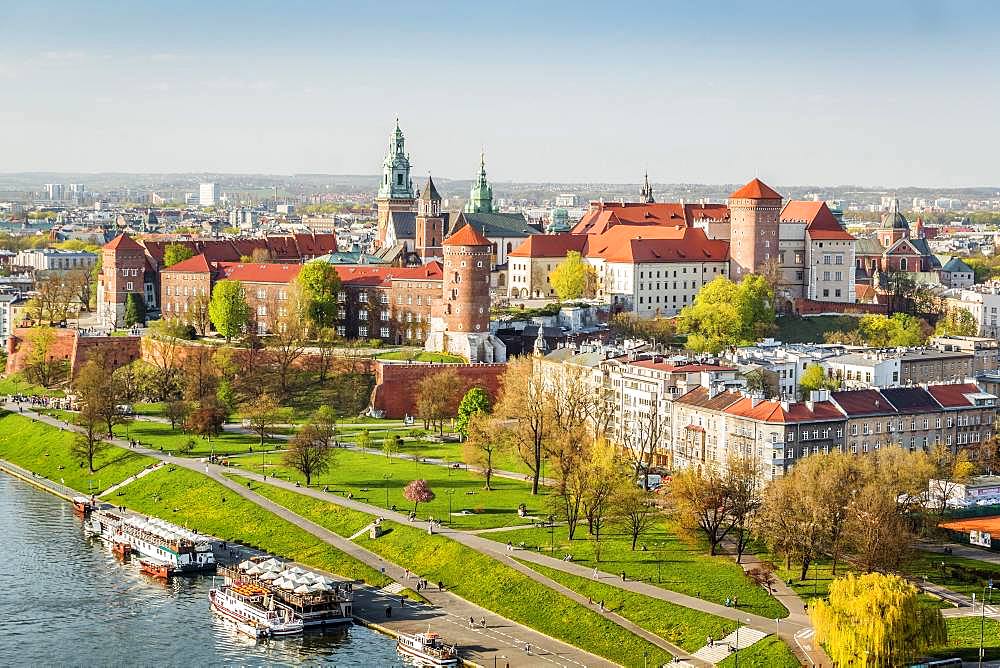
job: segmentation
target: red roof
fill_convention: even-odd
[[[343,285],[364,286],[391,285],[393,280],[416,280],[439,281],[443,280],[443,266],[440,262],[434,261],[419,267],[392,267],[367,265],[345,266],[335,266]]]
[[[728,199],[782,199],[781,195],[757,178],[754,179],[731,194]]]
[[[691,226],[693,221],[705,219],[723,221],[728,220],[729,216],[728,206],[724,204],[687,204],[673,203],[595,202],[571,231],[576,234],[602,234],[617,225],[670,226]]]
[[[964,384],[930,385],[926,389],[940,405],[946,408],[968,407],[973,403],[964,395],[969,394],[976,394],[980,393],[980,389],[975,384],[968,383]]]
[[[708,389],[703,386],[698,386],[675,400],[679,403],[696,406],[712,410],[723,410],[740,399],[740,395],[737,392],[727,391],[720,392],[710,398]]]
[[[208,273],[210,268],[204,254],[199,254],[192,257],[165,268],[161,271],[166,272],[180,272],[203,273]]]
[[[745,397],[725,409],[726,413],[742,417],[769,422],[787,423],[794,422],[810,422],[820,420],[842,420],[844,417],[833,404],[827,401],[814,403],[812,410],[805,402],[788,403],[786,409],[781,402],[773,400],[761,400],[755,406],[750,398]]]
[[[443,241],[443,245],[452,246],[491,246],[491,242],[471,225],[466,224]]]
[[[103,246],[104,249],[115,250],[135,250],[142,251],[144,250],[143,246],[130,237],[128,234],[123,232],[112,240]]]
[[[853,240],[854,237],[841,227],[839,222],[824,202],[804,201],[789,201],[782,210],[780,217],[781,223],[805,223],[810,238],[820,240]]]
[[[709,240],[702,229],[685,227],[615,226],[604,234],[592,239],[588,245],[587,256],[604,258],[607,262],[640,263],[681,262],[723,262],[728,258],[729,242],[722,240]]]
[[[588,235],[563,233],[559,234],[530,235],[507,256],[512,257],[565,257],[569,251],[584,252],[588,241]]]
[[[849,417],[857,416],[896,413],[896,409],[878,390],[870,389],[863,389],[859,390],[839,391],[831,392],[831,397]]]
[[[299,264],[270,263],[264,264],[250,264],[226,262],[221,262],[216,265],[220,273],[220,278],[246,282],[269,283],[289,283],[296,278],[303,265]]]
[[[637,360],[629,363],[630,365],[673,373],[691,373],[713,371],[736,371],[735,367],[710,364],[691,363],[679,364],[675,364],[671,362],[659,362],[652,360]]]

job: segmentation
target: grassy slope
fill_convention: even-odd
[[[210,440],[183,432],[180,428],[172,431],[169,424],[142,420],[133,420],[126,424],[116,425],[114,431],[117,437],[138,439],[143,445],[166,451],[173,451],[183,446],[188,440],[193,438],[196,444],[194,449],[188,454],[192,456],[206,456],[214,450],[217,454],[248,453],[252,447],[255,453],[259,448],[259,436],[226,432]],[[264,447],[267,451],[284,442],[267,439]]]
[[[818,316],[801,318],[793,316],[784,316],[776,319],[777,331],[773,337],[787,343],[807,343],[811,342],[822,343],[827,332],[846,332],[855,330],[858,325],[859,318],[851,316]]]
[[[405,350],[398,350],[379,354],[375,357],[379,359],[392,360],[407,360],[421,362],[454,363],[459,363],[466,362],[464,358],[459,356],[443,353],[439,353],[423,351]]]
[[[937,656],[949,658],[954,657],[959,657],[966,661],[977,661],[979,649],[982,620],[978,617],[947,618],[948,640],[946,645],[935,649],[932,653]],[[983,635],[986,661],[1000,659],[1000,621],[987,618],[983,630]]]
[[[329,485],[330,489],[346,493],[350,491],[356,499],[384,507],[386,503],[386,485],[389,490],[389,507],[395,505],[401,509],[411,509],[413,505],[402,496],[403,488],[411,481],[419,478],[427,480],[436,497],[434,501],[418,505],[418,513],[421,518],[432,516],[443,521],[448,521],[449,500],[447,490],[455,489],[450,504],[454,513],[467,509],[469,515],[451,515],[455,528],[468,529],[523,525],[532,521],[517,517],[517,505],[524,502],[530,515],[547,516],[543,496],[531,496],[528,483],[509,479],[494,479],[492,491],[483,490],[483,478],[465,471],[395,459],[390,460],[383,456],[338,449],[334,465],[329,472],[313,477],[313,487]],[[304,477],[282,464],[280,455],[265,455],[266,471],[284,479],[305,482]],[[260,473],[261,456],[254,455],[231,460],[236,466]]]
[[[733,621],[687,608],[659,599],[623,590],[610,584],[605,584],[529,562],[521,562],[530,568],[595,601],[604,601],[607,608],[643,628],[691,652],[698,650],[705,644],[706,637],[710,635],[715,638],[723,637],[735,629],[737,624]]]
[[[594,547],[585,525],[578,529],[574,541],[569,541],[566,527],[557,527],[554,532],[555,555],[572,554],[574,562],[589,566],[598,566],[604,571],[614,573],[625,572],[629,578],[659,584],[665,588],[721,604],[728,598],[737,597],[740,609],[769,618],[779,618],[788,616],[784,606],[747,578],[740,567],[727,557],[710,557],[702,546],[689,544],[678,537],[664,522],[642,536],[639,542],[647,547],[647,551],[631,551],[630,538],[620,534],[606,533],[601,538],[601,562],[595,562]],[[550,551],[550,535],[548,530],[531,528],[485,534],[483,536],[501,542],[525,543],[528,548]]]
[[[658,665],[671,660],[669,654],[623,629],[599,614],[531,580],[514,569],[442,536],[429,536],[422,530],[385,521],[386,535],[371,541],[366,534],[356,542],[395,563],[406,566],[431,582],[443,582],[451,591],[476,604],[570,644],[628,666],[642,665],[644,652],[648,653],[649,665]],[[372,516],[267,485],[257,485],[257,491],[296,513],[343,535],[367,523]]]
[[[184,469],[163,468],[124,487],[124,496],[116,497],[116,502],[142,513],[159,517],[229,541],[237,541],[295,561],[352,579],[359,579],[376,586],[383,586],[392,581],[379,572],[343,553],[305,531],[246,500],[201,474]]]
[[[4,412],[0,416],[0,457],[52,480],[57,481],[84,493],[101,491],[131,476],[154,463],[154,459],[117,447],[109,446],[95,458],[96,472],[92,474],[71,455],[70,448],[74,436],[70,433],[29,419],[17,414]]]
[[[747,668],[796,668],[801,665],[787,645],[779,639],[773,636],[769,636],[739,652],[739,666]],[[736,664],[736,656],[731,655],[717,665],[721,668],[734,668]]]
[[[24,379],[23,375],[19,373],[8,375],[0,379],[0,395],[7,395],[16,394],[62,397],[66,394],[61,389],[45,388],[39,385],[33,384]]]

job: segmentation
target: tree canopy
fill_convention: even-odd
[[[227,342],[241,333],[249,321],[250,311],[243,286],[240,282],[226,279],[218,282],[212,290],[212,296],[209,306],[209,315],[212,323],[216,330],[226,338]]]
[[[186,245],[178,243],[171,243],[164,248],[163,263],[163,267],[169,267],[188,259],[194,256],[194,252]]]
[[[799,383],[801,394],[803,399],[808,399],[811,391],[824,389],[835,390],[839,388],[840,384],[839,380],[833,377],[827,377],[824,369],[821,365],[813,363],[808,365],[800,377]]]
[[[482,387],[474,387],[469,389],[460,402],[457,410],[456,429],[464,438],[468,438],[469,432],[469,423],[471,418],[476,415],[481,413],[486,414],[491,411],[491,402],[488,394]]]
[[[145,300],[138,293],[130,293],[127,295],[123,319],[125,327],[130,327],[144,323],[146,318]]]
[[[736,284],[724,276],[718,277],[703,287],[692,304],[682,309],[678,317],[678,331],[688,334],[688,348],[700,352],[717,353],[728,347],[752,344],[768,333],[773,326],[775,315],[773,304],[774,294],[764,276],[750,273]]]
[[[306,318],[313,328],[332,327],[335,323],[338,310],[338,296],[341,289],[341,281],[335,268],[326,262],[312,261],[303,266],[296,279],[296,284],[300,291],[300,297]]]
[[[939,336],[976,336],[978,333],[978,324],[974,316],[969,310],[962,308],[955,308],[950,310],[941,317],[937,323],[935,330],[935,334]]]
[[[564,259],[549,275],[549,279],[558,298],[563,301],[595,296],[597,287],[597,277],[595,269],[584,261],[580,253],[576,251],[569,251]]]

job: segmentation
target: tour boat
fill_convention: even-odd
[[[434,666],[455,666],[459,665],[457,646],[445,644],[438,634],[429,631],[424,633],[410,634],[400,633],[397,639],[397,649],[400,653],[417,658],[422,664]]]
[[[168,564],[173,574],[214,569],[216,564],[211,543],[206,537],[156,518],[131,517],[106,507],[92,511],[84,524],[85,531],[112,543],[127,543],[138,555]]]
[[[248,616],[242,614],[238,611],[225,606],[225,602],[218,598],[218,589],[212,589],[209,594],[210,602],[210,607],[220,618],[234,626],[237,631],[252,638],[266,638],[269,634],[269,629]]]
[[[353,606],[353,591],[351,582],[339,582],[320,574],[274,558],[256,557],[233,566],[220,566],[218,572],[224,579],[226,585],[234,586],[250,585],[265,592],[275,604],[290,609],[306,627],[346,624],[352,622]]]
[[[75,497],[73,500],[73,505],[74,513],[84,518],[88,517],[92,511],[96,508],[96,501],[94,497]]]
[[[223,585],[210,591],[210,602],[212,609],[222,616],[262,631],[263,635],[272,636],[282,636],[302,633],[304,627],[303,622],[291,609],[277,601],[267,589],[251,584]]]
[[[145,558],[139,559],[140,567],[140,571],[150,576],[167,580],[172,576],[172,569],[167,563]]]
[[[124,536],[117,536],[112,542],[112,551],[114,555],[123,561],[127,560],[132,551],[131,545]]]

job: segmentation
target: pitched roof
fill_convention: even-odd
[[[935,411],[939,409],[938,405],[927,391],[920,387],[902,387],[898,388],[888,388],[881,390],[881,394],[892,403],[899,413],[919,413]]]
[[[696,221],[705,220],[713,220],[723,222],[729,219],[729,210],[726,204],[687,204],[673,203],[601,202],[591,204],[590,208],[573,228],[574,233],[601,234],[616,225],[660,225],[664,226],[691,225]]]
[[[881,395],[878,390],[870,389],[858,390],[836,391],[831,393],[831,398],[843,411],[849,417],[895,413],[895,409],[886,398]]]
[[[441,197],[434,184],[430,175],[429,174],[426,186],[421,190],[419,199],[423,201],[441,201]]]
[[[879,243],[877,239],[869,237],[860,237],[856,239],[855,248],[855,255],[880,255],[884,252],[885,248]]]
[[[542,233],[539,228],[529,223],[521,213],[479,213],[461,212],[456,217],[452,228],[452,232],[456,231],[462,225],[471,225],[486,237],[526,237],[530,235]]]
[[[554,257],[563,258],[570,251],[584,252],[589,239],[587,235],[566,233],[556,234],[532,235],[528,237],[508,254],[511,257],[527,257],[540,258],[545,257],[550,258]]]
[[[102,247],[105,249],[114,250],[136,250],[140,251],[144,250],[142,245],[137,242],[130,236],[127,233],[123,232]]]
[[[810,238],[825,240],[850,240],[855,238],[845,230],[824,202],[804,201],[791,200],[785,205],[780,214],[780,223],[805,223]]]
[[[782,199],[782,196],[764,183],[759,178],[755,178],[742,187],[730,194],[729,199]]]
[[[416,280],[439,281],[443,279],[443,265],[439,262],[433,261],[418,267],[355,266],[336,266],[335,268],[344,285],[353,286],[364,286],[389,285],[394,280]]]
[[[296,278],[303,264],[271,263],[262,264],[248,263],[221,262],[216,265],[219,271],[220,278],[247,282],[270,283],[289,283]]]
[[[722,262],[728,258],[729,242],[722,240],[709,240],[703,229],[684,227],[662,227],[616,226],[604,234],[591,240],[588,246],[587,257],[602,257],[606,262],[639,263],[684,262]]]
[[[844,420],[843,414],[829,401],[815,402],[812,409],[804,402],[790,403],[786,405],[779,401],[773,400],[761,400],[754,406],[754,402],[751,398],[745,397],[725,409],[726,413],[742,417],[769,422],[787,423],[792,422],[808,422],[828,420]]]
[[[966,407],[974,404],[966,395],[980,393],[978,386],[971,383],[958,384],[932,385],[927,387],[927,390],[942,407],[949,408]]]
[[[176,272],[199,273],[210,273],[210,268],[209,264],[204,254],[199,254],[167,267],[163,268],[161,272]]]
[[[973,269],[968,266],[963,260],[957,257],[952,257],[944,266],[942,270],[949,273],[959,272],[972,273]]]
[[[676,399],[676,402],[684,404],[712,410],[723,410],[734,403],[740,400],[741,396],[740,394],[728,390],[718,393],[710,398],[708,389],[703,386],[699,386]]]
[[[416,232],[416,213],[408,211],[389,211],[389,225],[393,228],[396,241],[415,238]]]
[[[454,246],[490,246],[491,242],[471,224],[465,224],[443,241],[443,245]]]
[[[658,362],[654,360],[638,360],[627,363],[631,366],[635,366],[674,373],[692,373],[714,371],[735,371],[736,367],[712,364],[692,363],[676,364],[672,362]]]

